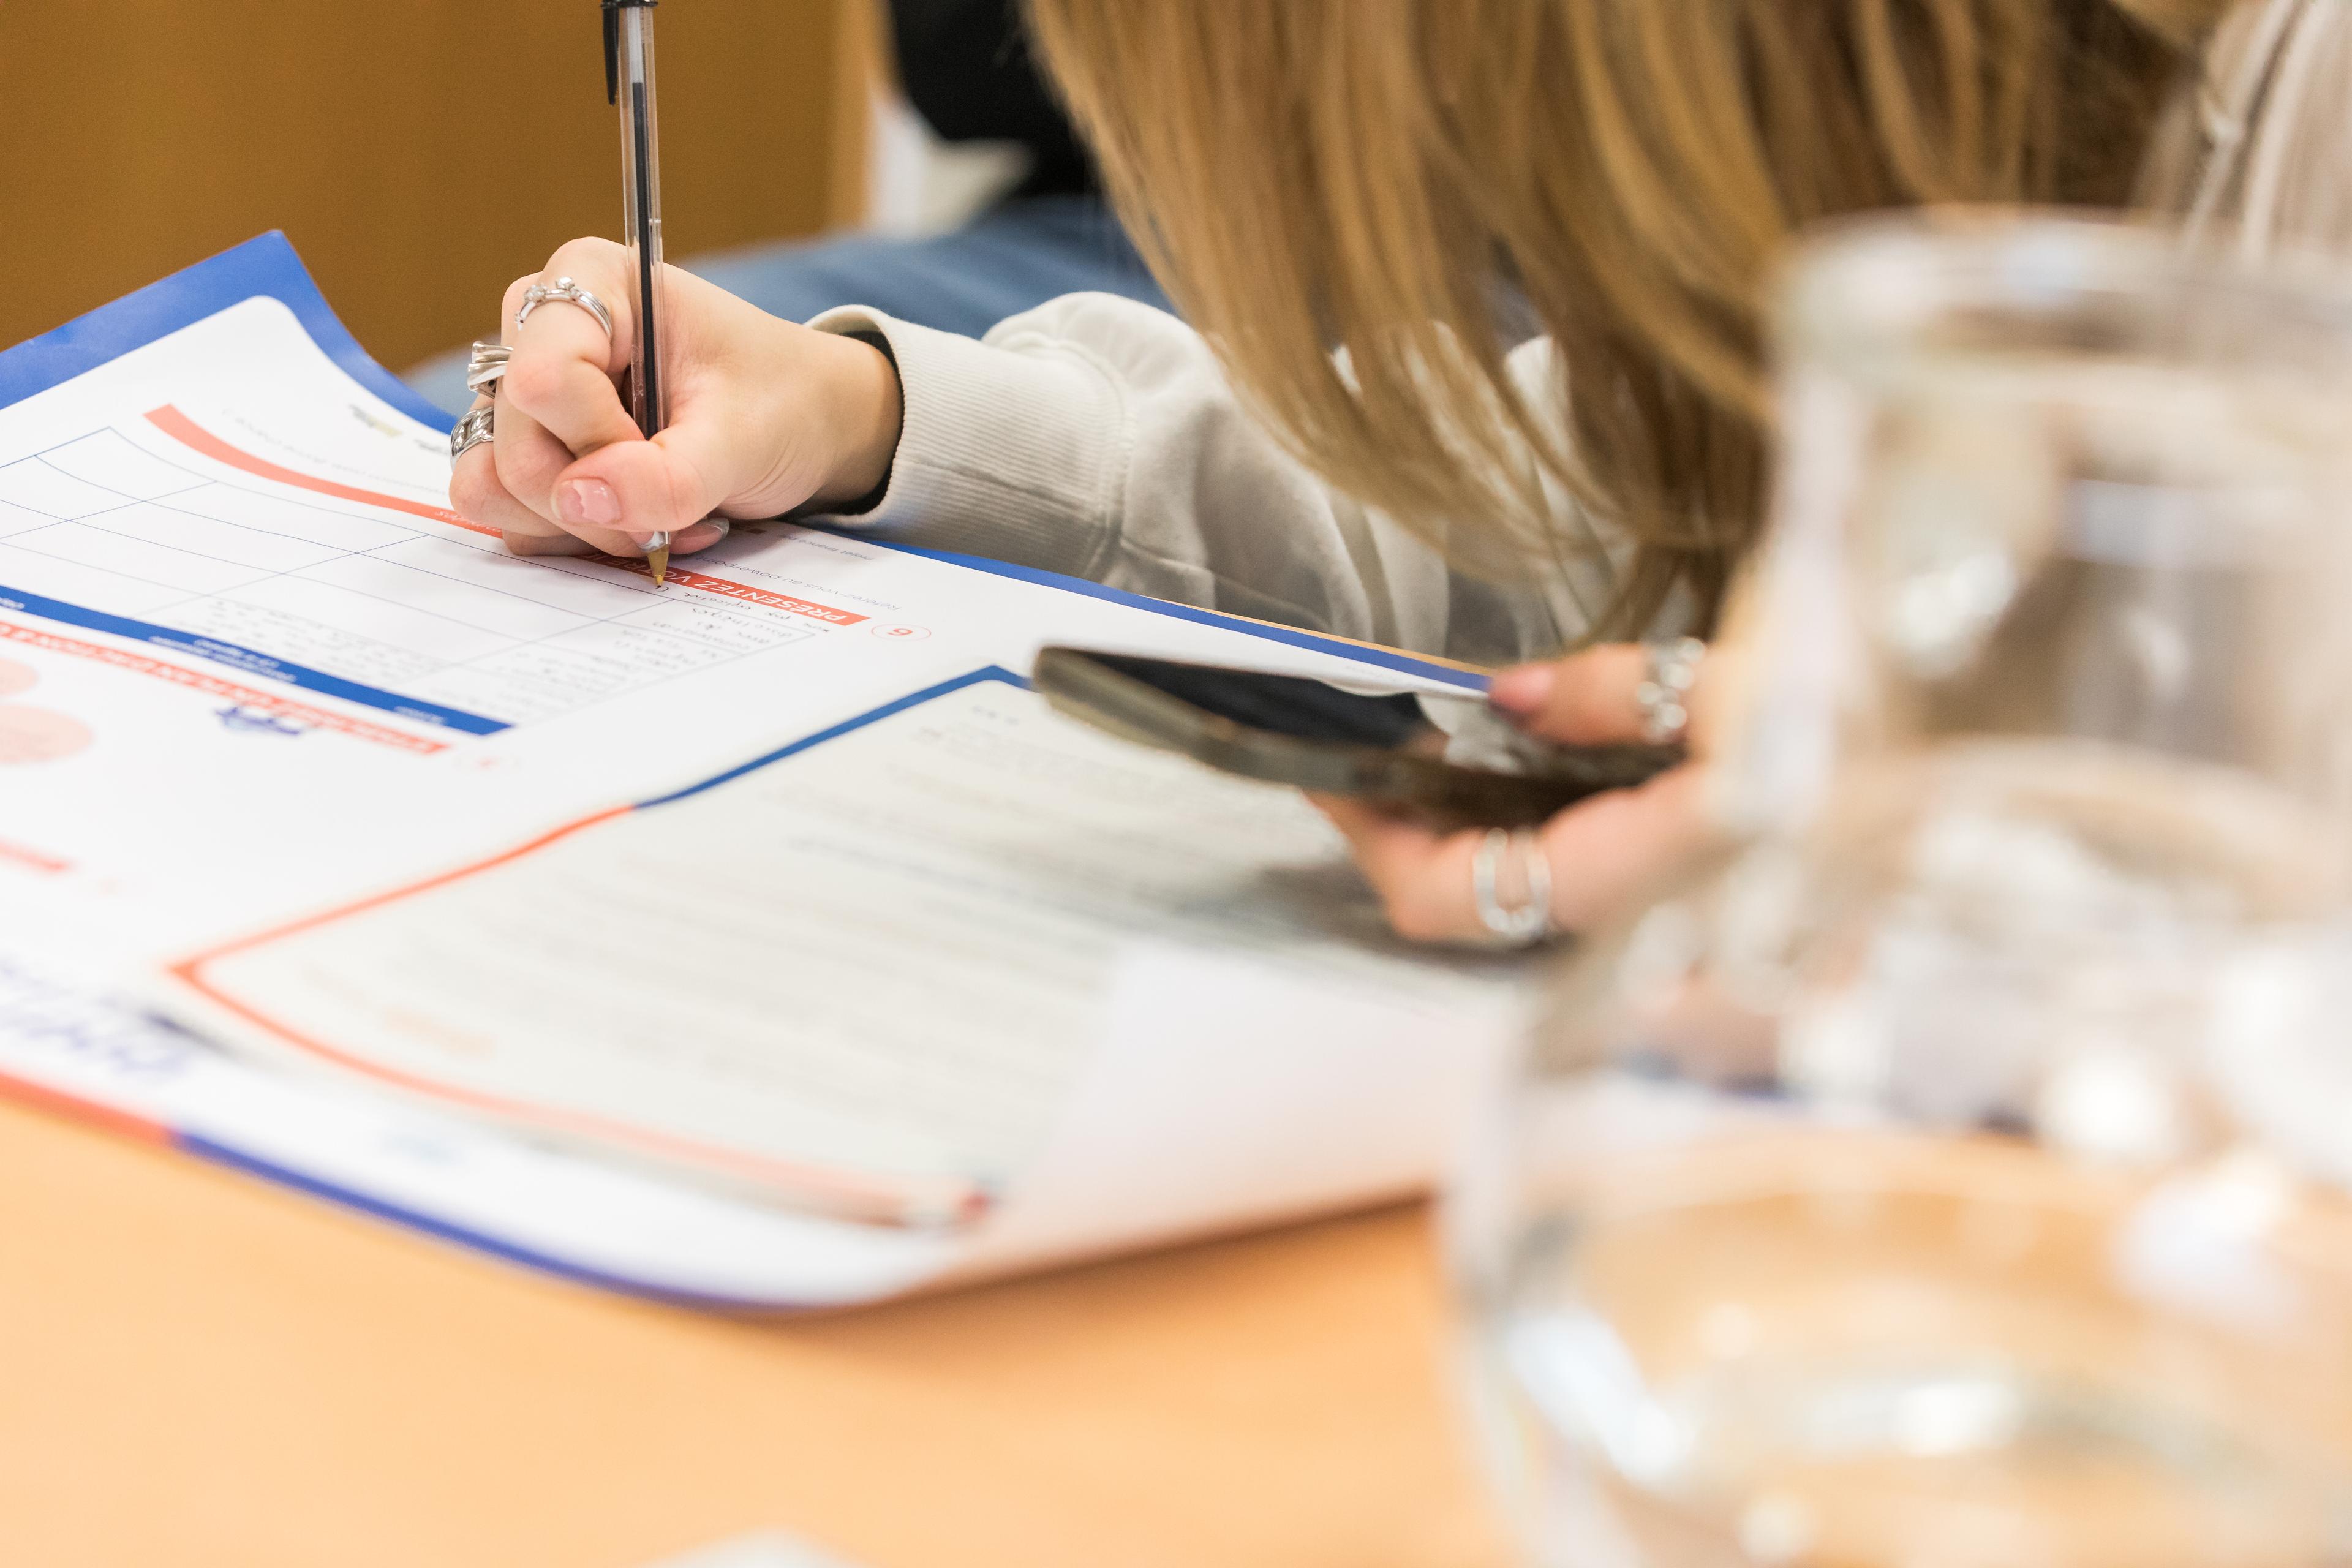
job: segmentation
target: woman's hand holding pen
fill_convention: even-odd
[[[1536,831],[1536,846],[1549,865],[1549,926],[1560,931],[1588,931],[1714,840],[1705,803],[1706,773],[1715,710],[1708,694],[1725,674],[1719,651],[1704,667],[1716,679],[1700,681],[1685,695],[1691,760],[1638,786],[1592,796],[1556,815]],[[1400,934],[1415,941],[1465,942],[1486,935],[1475,900],[1473,863],[1486,833],[1477,829],[1445,833],[1349,798],[1317,796],[1315,802],[1341,830]],[[1633,743],[1645,740],[1639,689],[1649,674],[1649,657],[1640,645],[1598,646],[1562,659],[1507,669],[1494,679],[1489,702],[1532,735],[1572,746]]]
[[[498,529],[516,552],[645,554],[646,535],[667,531],[677,553],[704,549],[726,535],[727,519],[772,517],[803,505],[850,502],[881,483],[898,440],[901,406],[897,374],[885,356],[868,344],[776,319],[689,273],[668,269],[662,356],[668,374],[669,425],[649,440],[639,433],[620,389],[635,337],[630,253],[615,243],[583,238],[558,249],[543,273],[519,279],[507,290],[501,317],[511,354],[497,391],[494,437],[462,455],[451,474],[451,504],[469,520]],[[590,310],[559,299],[543,301],[519,328],[515,319],[528,288],[567,276],[602,300],[614,316],[609,337]]]

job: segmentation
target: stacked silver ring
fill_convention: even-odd
[[[1524,948],[1539,942],[1551,932],[1552,877],[1550,864],[1536,834],[1528,829],[1511,830],[1491,828],[1480,841],[1472,863],[1473,897],[1478,917],[1488,933],[1505,944]],[[1518,862],[1524,902],[1506,906],[1500,895],[1501,864],[1507,852]]]
[[[494,439],[494,405],[485,405],[468,412],[458,420],[450,436],[450,454],[453,466],[469,448]]]
[[[1635,700],[1641,719],[1643,741],[1654,745],[1675,744],[1685,737],[1690,718],[1689,697],[1708,648],[1699,638],[1685,637],[1644,645],[1646,664],[1644,679],[1636,689]]]
[[[568,302],[585,310],[592,314],[609,338],[614,333],[614,322],[610,310],[597,296],[567,276],[560,276],[551,284],[534,284],[527,290],[515,317],[515,325],[520,329],[540,305],[551,301]]]
[[[471,346],[466,381],[467,390],[480,396],[494,397],[497,382],[505,374],[512,350],[505,343],[486,340],[478,340]]]

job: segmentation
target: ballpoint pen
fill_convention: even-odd
[[[622,146],[625,234],[636,271],[635,310],[636,327],[631,363],[631,411],[640,430],[650,438],[667,425],[667,408],[657,339],[664,295],[652,10],[658,0],[602,0],[608,101],[619,107]],[[647,537],[646,558],[656,587],[666,581],[671,534],[657,531]]]

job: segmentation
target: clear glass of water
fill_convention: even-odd
[[[1832,238],[1796,271],[1782,303],[1788,423],[1780,517],[1751,611],[1720,796],[1745,833],[1711,864],[1568,961],[1547,1023],[1499,1091],[1453,1193],[1451,1226],[1480,1425],[1530,1561],[1552,1568],[2305,1564],[2352,1562],[2352,290],[2330,277],[2246,273],[2122,226],[2009,218],[1872,225]]]

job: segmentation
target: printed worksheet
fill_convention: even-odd
[[[1333,834],[1299,799],[1105,740],[1047,710],[1021,679],[1040,646],[1055,642],[1441,691],[1477,679],[1415,658],[856,534],[754,521],[654,585],[640,562],[518,557],[447,507],[446,431],[336,324],[281,238],[267,236],[0,357],[0,1091],[83,1108],[110,1126],[524,1262],[607,1286],[719,1305],[833,1303],[1407,1192],[1429,1180],[1475,1059],[1516,1029],[1523,994],[1490,974],[1394,951]],[[161,998],[227,1053],[146,1013]]]
[[[851,626],[866,618],[694,571],[673,595],[609,563],[528,563],[447,509],[314,477],[245,452],[167,405],[147,412],[141,426],[94,431],[0,466],[0,591],[10,606],[62,626],[112,633],[403,720],[412,737],[345,721],[344,731],[419,748],[443,743],[443,734],[483,736],[810,636],[813,619]],[[326,711],[251,692],[255,720],[336,724]]]
[[[1132,647],[1275,668],[1347,669],[1356,661],[1344,645],[975,567],[815,529],[751,522],[710,552],[681,558],[658,589],[640,561],[520,557],[448,508],[446,444],[394,384],[371,388],[323,348],[297,300],[234,289],[222,307],[0,409],[0,947],[61,950],[81,964],[127,962],[356,887],[380,886],[593,809],[646,798],[881,702],[990,662],[1023,671],[1042,641]]]
[[[1478,975],[1387,939],[1378,908],[1348,868],[1332,828],[1291,791],[1228,778],[1073,724],[1003,669],[953,680],[658,802],[592,817],[484,860],[200,954],[173,966],[169,1005],[204,1030],[299,1067],[354,1071],[436,1102],[495,1113],[541,1134],[588,1141],[750,1191],[889,1219],[940,1220],[978,1211],[1009,1185],[1044,1140],[1092,1051],[1106,1038],[1121,963],[1141,948],[1230,953],[1313,994],[1341,993],[1444,1033],[1449,1012],[1479,1005]]]

